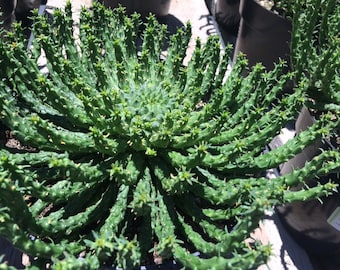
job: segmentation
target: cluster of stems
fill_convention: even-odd
[[[252,269],[266,262],[271,248],[256,242],[250,246],[245,241],[257,227],[265,211],[278,204],[328,195],[335,191],[337,184],[329,183],[295,191],[290,188],[306,181],[339,170],[339,152],[330,150],[324,151],[300,169],[272,180],[265,177],[266,170],[276,168],[317,140],[331,136],[339,126],[339,119],[333,114],[325,114],[315,124],[281,147],[268,152],[265,147],[299,111],[306,101],[306,87],[301,83],[291,95],[281,95],[281,89],[295,74],[284,74],[285,63],[281,62],[271,71],[267,71],[259,64],[252,68],[247,77],[241,76],[248,62],[241,54],[230,74],[226,76],[231,48],[221,51],[218,37],[210,37],[205,45],[198,40],[188,65],[183,65],[191,35],[189,24],[169,37],[166,28],[151,16],[143,23],[137,14],[126,16],[123,9],[109,10],[98,4],[81,12],[78,37],[74,35],[71,7],[69,1],[64,10],[55,10],[52,26],[45,17],[37,16],[34,26],[34,43],[28,52],[19,31],[6,33],[5,41],[0,44],[0,117],[22,144],[31,148],[17,151],[5,146],[0,151],[0,235],[6,237],[17,247],[32,257],[31,268],[48,266],[55,269],[96,269],[107,266],[128,269],[150,262],[153,253],[165,260],[174,259],[189,269]],[[41,72],[37,63],[42,54],[46,59],[47,75]],[[164,46],[168,47],[164,58]]]
[[[294,80],[296,84],[303,82],[307,88],[306,93],[309,98],[307,105],[312,109],[320,111],[328,111],[339,112],[340,96],[340,83],[338,71],[340,68],[340,40],[339,36],[340,20],[340,8],[338,0],[305,0],[301,1],[283,0],[274,0],[274,9],[279,11],[283,16],[292,22],[291,59],[291,64],[295,74]]]

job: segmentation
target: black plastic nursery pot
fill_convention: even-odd
[[[144,1],[138,0],[99,0],[99,2],[103,3],[106,7],[115,8],[119,6],[120,5],[126,8],[126,13],[130,14],[134,12],[140,13],[143,17],[147,16],[151,13],[157,16],[158,17],[163,17],[169,14],[170,4],[171,0],[142,0]]]
[[[36,0],[0,0],[0,11],[2,14],[0,18],[0,27],[9,30],[11,26],[14,21],[20,22],[23,27],[24,27],[25,31],[24,31],[27,37],[30,35],[30,29],[33,22],[31,17],[33,9],[38,9],[40,5],[46,1]]]
[[[32,13],[32,10],[40,8],[38,7],[46,1],[36,0],[18,0],[15,2],[17,2],[16,6],[15,11],[16,20],[20,21],[24,26],[29,27],[33,24],[31,17]]]
[[[241,17],[237,40],[236,41],[234,57],[235,58],[239,52],[246,54],[250,66],[252,66],[259,62],[261,63],[269,70],[273,69],[275,64],[281,59],[286,61],[289,66],[290,60],[290,46],[292,25],[290,21],[269,10],[262,6],[254,0],[241,0],[240,5],[240,13]]]
[[[14,11],[16,3],[16,0],[0,0],[0,14],[1,12],[0,21],[0,26],[6,29],[9,29],[11,25],[15,18]]]
[[[229,33],[235,36],[237,36],[237,35],[239,28],[240,20],[241,18],[239,10],[240,4],[240,0],[217,0],[214,8],[214,12],[216,20],[221,28],[223,29]]]
[[[308,252],[314,256],[325,259],[330,262],[333,268],[327,269],[340,269],[340,238],[340,195],[336,193],[330,196],[321,198],[322,203],[317,200],[313,200],[302,202],[295,202],[277,208],[278,213],[283,223],[290,233],[298,243],[301,246]],[[284,174],[288,173],[295,169],[300,168],[308,161],[310,160],[323,149],[335,146],[326,142],[319,141],[314,145],[307,148],[282,166],[280,173]],[[304,107],[296,120],[296,129],[297,133],[305,129],[313,123],[313,118],[308,109]],[[339,175],[334,174],[317,180],[320,182],[329,182],[330,178],[334,182],[340,184]],[[315,185],[315,182],[309,181],[306,185]]]

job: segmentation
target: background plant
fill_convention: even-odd
[[[96,269],[102,266],[118,266],[128,270],[145,262],[155,252],[164,259],[173,258],[191,269],[251,269],[265,262],[270,253],[270,247],[255,242],[249,247],[245,243],[262,218],[264,211],[278,204],[328,195],[337,188],[333,182],[292,192],[290,188],[309,179],[339,170],[339,153],[335,151],[324,151],[301,169],[275,179],[267,179],[264,174],[267,169],[275,168],[318,139],[330,136],[339,126],[339,119],[327,113],[311,127],[280,148],[265,153],[266,146],[297,113],[306,100],[304,87],[297,87],[292,95],[278,95],[293,74],[282,74],[286,63],[279,63],[273,71],[266,72],[260,64],[253,67],[246,79],[240,74],[247,65],[246,59],[241,55],[229,76],[225,78],[230,50],[221,53],[218,37],[211,37],[205,45],[198,42],[187,67],[183,65],[190,36],[190,25],[171,36],[166,58],[161,59],[163,45],[166,38],[166,28],[151,17],[142,25],[137,14],[127,17],[121,9],[107,10],[96,3],[91,10],[81,10],[79,41],[74,36],[70,2],[64,11],[58,10],[54,13],[54,21],[52,27],[43,16],[36,19],[34,30],[35,40],[31,51],[27,52],[25,43],[19,33],[7,33],[6,41],[0,44],[0,110],[2,120],[20,141],[32,148],[17,152],[7,148],[0,149],[0,234],[34,258],[32,267],[44,267],[48,262],[54,269]],[[46,56],[49,74],[41,74],[37,62],[42,53]],[[200,251],[200,256],[193,255],[193,251]]]
[[[274,0],[274,9],[292,22],[291,61],[292,68],[296,72],[295,81],[298,84],[303,84],[310,99],[307,105],[312,109],[320,111],[331,110],[336,113],[340,111],[340,81],[339,76],[340,60],[340,41],[339,37],[340,19],[340,7],[337,0],[315,0],[293,1],[289,0],[281,1]]]

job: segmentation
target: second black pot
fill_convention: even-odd
[[[230,34],[236,37],[239,29],[240,19],[241,18],[239,10],[240,2],[240,0],[217,0],[214,8],[214,12],[216,20],[220,27],[226,31]]]
[[[240,5],[240,10],[241,18],[239,30],[235,48],[234,59],[240,51],[241,52],[245,53],[248,59],[250,67],[252,66],[259,62],[260,62],[269,70],[273,69],[275,64],[281,59],[285,60],[289,66],[290,58],[290,46],[292,25],[288,20],[268,10],[256,2],[256,0],[241,0]]]

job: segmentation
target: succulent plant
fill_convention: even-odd
[[[338,71],[340,67],[340,41],[338,31],[340,27],[340,7],[337,0],[306,0],[302,1],[280,0],[274,0],[274,9],[291,21],[293,25],[291,47],[291,65],[296,74],[294,79],[297,84],[301,81],[306,81],[308,90],[306,92],[309,97],[308,107],[322,111],[330,110],[334,112],[339,112],[340,108],[340,84]]]
[[[48,263],[54,269],[97,269],[103,266],[117,266],[127,270],[148,262],[147,258],[155,254],[164,259],[174,259],[190,269],[251,269],[265,262],[270,254],[270,248],[255,241],[251,246],[245,243],[262,218],[265,210],[282,203],[319,197],[334,192],[337,185],[329,183],[294,192],[290,188],[309,179],[339,170],[339,152],[326,150],[302,168],[287,175],[267,180],[265,170],[275,168],[318,139],[330,136],[339,125],[339,118],[326,114],[311,127],[283,146],[271,151],[265,151],[266,146],[295,115],[306,101],[304,84],[298,85],[292,95],[281,95],[280,90],[293,74],[282,74],[286,63],[280,62],[273,71],[267,71],[259,64],[254,66],[246,78],[241,75],[248,64],[244,56],[240,56],[230,74],[226,77],[230,48],[222,52],[217,37],[212,37],[204,44],[197,40],[196,47],[188,64],[183,65],[191,34],[189,24],[167,39],[166,28],[150,15],[146,23],[141,23],[137,14],[127,17],[121,8],[112,11],[98,4],[81,12],[78,38],[73,30],[71,5],[68,1],[64,11],[56,9],[52,26],[41,16],[36,18],[34,26],[35,41],[28,52],[19,31],[7,33],[5,41],[0,44],[0,117],[21,143],[31,148],[18,151],[6,147],[0,150],[0,234],[8,239],[16,246],[33,257],[31,266],[41,267]],[[47,75],[41,72],[37,63],[42,54],[46,57]],[[163,47],[168,42],[168,48],[164,57]]]
[[[338,32],[340,25],[340,8],[337,0],[327,1],[319,0],[315,1],[307,1],[305,7],[298,6],[297,9],[306,9],[300,16],[294,15],[295,25],[294,36],[292,43],[292,56],[294,67],[297,72],[297,80],[307,79],[309,85],[307,93],[311,100],[308,105],[312,108],[323,111],[328,110],[338,113],[340,109],[340,83],[338,71],[340,67],[340,40]],[[306,17],[311,18],[307,21]]]

